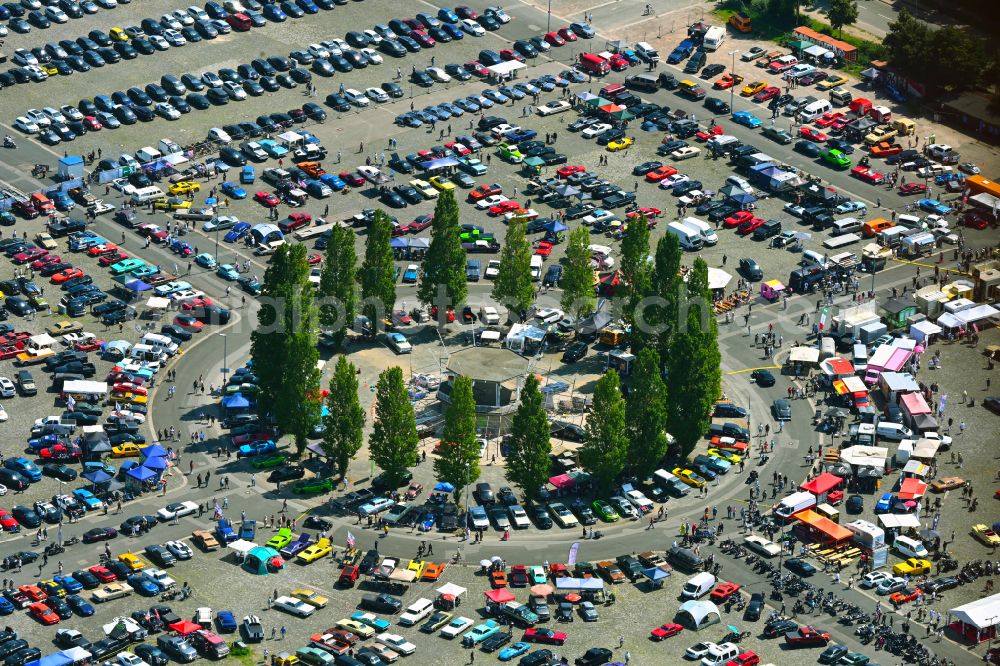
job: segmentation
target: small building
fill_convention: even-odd
[[[838,57],[848,62],[856,62],[858,54],[858,49],[854,46],[848,43],[823,34],[804,26],[799,26],[792,32],[795,39],[809,42],[813,44],[819,45],[832,52]]]
[[[472,380],[477,413],[494,414],[505,414],[513,412],[517,406],[521,384],[529,369],[530,360],[506,348],[483,347],[471,347],[453,353],[449,358],[446,370],[446,377],[439,386],[437,396],[441,402],[450,404],[451,398],[452,380],[458,376],[465,376]]]
[[[907,319],[918,312],[918,307],[916,301],[908,295],[888,299],[881,304],[881,309],[884,314],[884,319],[890,324],[892,328],[900,328],[907,325]]]

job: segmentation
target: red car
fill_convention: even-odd
[[[830,633],[820,632],[808,626],[803,626],[796,630],[785,634],[785,641],[789,646],[796,647],[803,647],[826,646],[830,640]]]
[[[39,270],[45,265],[51,263],[59,263],[63,260],[58,255],[46,254],[33,261],[31,264],[31,268],[35,270]]]
[[[448,308],[446,313],[446,317],[447,323],[453,323],[456,319],[456,317],[453,309]],[[431,318],[437,320],[438,307],[436,305],[431,307]]]
[[[107,568],[101,565],[96,565],[89,568],[88,571],[99,579],[103,583],[112,582],[116,580],[116,576]]]
[[[537,628],[533,627],[525,630],[522,640],[526,642],[531,642],[544,643],[556,645],[563,645],[567,639],[566,633],[546,628]]]
[[[557,170],[557,177],[563,179],[567,178],[577,173],[581,173],[586,171],[586,167],[579,165],[566,165]]]
[[[13,263],[18,264],[23,264],[31,262],[49,253],[48,251],[41,248],[31,248],[24,251],[16,253],[12,258]]]
[[[722,135],[724,131],[721,125],[713,125],[713,126],[703,130],[698,131],[695,135],[695,137],[698,141],[703,142],[707,141],[713,137],[716,136]]]
[[[897,606],[909,602],[914,601],[922,592],[918,587],[906,587],[890,595],[890,602]]]
[[[492,216],[498,216],[510,212],[516,211],[521,209],[520,205],[517,201],[508,200],[490,207],[488,212]]]
[[[511,49],[504,49],[499,52],[499,54],[504,61],[515,61],[523,63],[526,62],[525,58],[521,55]]]
[[[56,273],[51,276],[50,281],[54,284],[60,284],[77,277],[81,277],[85,274],[81,269],[74,267],[62,270]]]
[[[850,171],[853,176],[871,184],[880,184],[884,181],[884,176],[878,172],[864,166],[856,166]]]
[[[630,65],[628,60],[619,54],[613,54],[609,60],[610,67],[614,71],[625,71]]]
[[[100,131],[103,127],[102,123],[93,116],[86,116],[83,121],[84,124],[89,131]]]
[[[140,395],[147,395],[147,388],[138,385],[131,382],[120,382],[113,385],[113,391],[131,392]]]
[[[910,182],[900,185],[897,192],[901,195],[911,195],[924,194],[928,187],[922,183]]]
[[[661,215],[661,209],[654,207],[642,207],[635,211],[632,211],[626,214],[626,218],[630,221],[634,219],[638,219],[640,216],[644,216],[650,224],[650,227],[655,226],[654,219]]]
[[[840,120],[847,118],[842,112],[829,112],[824,114],[818,119],[814,121],[815,126],[826,128],[831,127]]]
[[[109,253],[118,251],[118,247],[112,243],[102,243],[97,245],[89,247],[87,251],[90,256],[100,256]]]
[[[56,613],[46,605],[42,603],[33,603],[28,607],[31,615],[40,622],[45,625],[53,625],[59,623],[60,619]]]
[[[711,592],[710,597],[714,602],[723,601],[738,591],[741,587],[738,583],[726,582],[720,584],[716,589]]]
[[[677,173],[678,173],[677,169],[668,165],[664,165],[646,174],[645,179],[649,182],[657,183]]]
[[[48,596],[46,592],[36,585],[30,584],[20,585],[18,590],[27,596],[32,601],[38,602],[46,600]]]
[[[73,349],[77,351],[84,351],[86,352],[98,350],[105,344],[104,342],[95,338],[89,341],[83,342],[85,341],[78,342],[73,345]]]
[[[434,215],[421,215],[417,217],[408,225],[410,232],[417,233],[426,229],[432,225],[434,219]]]
[[[82,450],[78,447],[72,445],[58,444],[56,446],[40,449],[39,454],[40,458],[48,460],[69,461],[75,461],[82,458]]]
[[[985,213],[975,210],[971,210],[962,214],[959,219],[960,223],[965,226],[979,230],[984,230],[990,225],[990,219]]]
[[[729,228],[738,227],[744,223],[751,220],[754,216],[748,211],[737,211],[732,216],[728,217],[724,220],[724,227]]]
[[[544,35],[545,41],[551,45],[558,47],[565,45],[566,41],[559,33],[555,32],[549,32]]]
[[[265,207],[272,208],[276,207],[280,202],[279,198],[274,193],[263,191],[259,191],[254,194],[254,199]]]
[[[107,267],[129,258],[129,256],[122,252],[115,253],[101,256],[98,261],[99,265],[103,267]]]
[[[18,200],[13,203],[12,208],[13,211],[25,219],[33,219],[39,216],[39,212],[32,204],[29,200]]]
[[[748,235],[763,225],[765,221],[761,218],[753,218],[743,223],[738,227],[737,232],[740,235]]]
[[[180,327],[185,330],[191,332],[200,332],[204,327],[204,323],[192,317],[187,315],[177,315],[174,320],[173,324]]]
[[[356,172],[345,172],[338,173],[339,178],[353,187],[358,187],[363,185],[367,182],[361,175]]]
[[[777,87],[770,86],[765,88],[752,97],[753,101],[758,103],[767,101],[779,95],[782,91]]]
[[[307,261],[309,265],[316,265],[322,263],[322,256],[316,253],[312,253],[307,256]]]
[[[568,26],[564,26],[558,30],[558,35],[562,37],[566,42],[575,42],[578,38],[574,31]]]
[[[458,142],[451,142],[446,144],[445,143],[445,147],[451,150],[455,154],[459,156],[463,156],[471,154],[471,150],[463,144]]]
[[[480,78],[486,78],[490,75],[490,71],[483,65],[477,61],[472,61],[463,64],[463,66],[466,71]]]
[[[681,632],[683,628],[682,625],[672,623],[666,623],[651,631],[651,639],[655,641],[663,640]]]
[[[800,135],[804,138],[819,143],[825,142],[828,138],[825,134],[811,127],[802,127],[800,130]]]
[[[539,241],[536,246],[535,254],[546,258],[550,256],[553,248],[553,243],[546,241]]]
[[[751,651],[747,651],[740,654],[726,663],[726,666],[755,666],[760,663],[760,659],[758,655]]]
[[[0,508],[0,526],[5,531],[15,531],[19,529],[19,524],[7,510]]]
[[[419,43],[422,48],[431,48],[436,45],[436,41],[426,33],[421,30],[413,30],[410,35],[415,40]]]

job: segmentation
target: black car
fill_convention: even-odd
[[[171,324],[161,326],[160,333],[162,334],[183,341],[189,341],[192,337],[192,333],[178,326]]]
[[[300,479],[304,477],[305,471],[303,467],[296,465],[286,465],[275,469],[269,474],[268,481],[274,483]]]
[[[572,343],[567,347],[562,356],[562,362],[567,363],[572,363],[580,360],[585,357],[589,348],[586,342],[578,341]]]
[[[578,425],[567,421],[556,420],[551,423],[550,431],[551,435],[565,440],[579,442],[584,441],[586,434],[585,429]]]
[[[799,153],[811,158],[815,158],[818,157],[821,151],[820,147],[816,144],[807,140],[801,140],[795,143],[794,150]]]
[[[775,386],[775,376],[768,370],[754,370],[751,374],[751,380],[755,382],[758,386],[765,387]]]
[[[823,664],[834,664],[839,663],[840,659],[846,655],[849,651],[846,646],[836,644],[828,645],[818,657],[818,663]]]
[[[489,637],[481,643],[480,647],[483,652],[490,653],[497,651],[511,640],[512,636],[505,631],[501,631]]]
[[[85,569],[72,572],[72,577],[82,585],[86,589],[94,589],[100,585],[100,580],[92,573]]]
[[[848,514],[859,514],[863,512],[864,508],[864,499],[862,495],[854,494],[849,496],[845,504],[845,509]]]
[[[744,619],[750,621],[757,621],[760,619],[765,603],[765,597],[763,593],[759,592],[755,592],[751,596],[750,600],[744,612]]]
[[[546,530],[550,529],[554,525],[548,514],[546,507],[542,504],[532,504],[527,507],[527,511],[534,522],[539,529]]]
[[[766,624],[763,633],[764,637],[769,638],[775,638],[783,635],[789,632],[794,631],[798,628],[797,623],[791,620],[785,619],[778,619],[780,620],[771,621]]]
[[[42,466],[42,474],[66,482],[75,480],[78,476],[77,471],[66,465],[54,463],[49,463]]]
[[[139,533],[143,533],[151,529],[156,526],[157,520],[155,516],[141,515],[136,515],[128,518],[121,523],[119,531],[124,534],[132,534],[134,529],[138,529]]]
[[[816,568],[811,564],[800,558],[792,558],[785,561],[784,566],[791,571],[803,577],[809,577],[816,573]]]
[[[577,498],[568,506],[577,517],[582,525],[591,525],[596,524],[597,518],[592,509],[582,498]]]
[[[38,528],[41,524],[41,518],[34,509],[23,505],[13,506],[11,513],[16,521],[21,525],[28,528]]]
[[[153,544],[146,547],[144,551],[147,556],[159,565],[164,567],[173,565],[176,561],[176,557],[165,547],[159,544]]]
[[[751,258],[741,258],[739,261],[739,265],[738,269],[748,280],[757,281],[762,279],[763,275],[762,271],[757,262]]]
[[[610,649],[604,648],[594,647],[589,649],[581,656],[575,659],[574,666],[599,666],[613,660],[613,654]]]
[[[950,576],[936,578],[921,586],[925,592],[940,592],[952,589],[958,586],[960,582],[957,578]]]
[[[117,532],[114,528],[104,527],[97,527],[83,533],[82,538],[83,543],[94,543],[112,539],[117,536]]]
[[[152,666],[165,666],[169,661],[169,657],[153,644],[144,643],[131,648],[134,654]]]
[[[400,611],[402,607],[402,603],[400,599],[388,594],[383,593],[376,595],[366,595],[361,598],[360,606],[365,609],[390,614],[394,614]]]

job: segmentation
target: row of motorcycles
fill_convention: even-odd
[[[920,643],[915,636],[902,632],[896,632],[890,627],[865,624],[854,631],[862,645],[867,645],[874,642],[875,650],[885,650],[900,657],[906,662],[931,666],[938,663],[937,659],[932,657],[930,651]]]

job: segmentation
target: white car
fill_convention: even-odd
[[[38,125],[28,118],[24,116],[19,116],[14,120],[13,127],[17,130],[26,134],[37,134],[40,130]]]
[[[191,6],[187,8],[188,14],[196,20],[209,22],[211,19],[205,10],[197,6]]]
[[[316,58],[325,59],[329,58],[331,54],[330,54],[329,50],[324,47],[320,44],[309,44],[306,50]]]
[[[118,5],[117,0],[94,0],[96,4],[105,9],[115,9]]]
[[[386,344],[398,354],[412,353],[412,346],[402,334],[397,332],[390,332],[385,335]]]
[[[343,95],[353,106],[360,107],[367,107],[369,103],[368,98],[363,94],[357,90],[352,88],[349,88],[344,91]]]
[[[8,414],[2,405],[0,405],[0,422],[6,422],[9,418]],[[0,496],[6,494],[6,487],[3,487],[3,492],[0,492]]]
[[[380,45],[383,40],[383,36],[377,32],[373,29],[367,29],[362,32],[368,37],[370,43],[375,46]]]
[[[664,179],[660,182],[660,189],[669,189],[678,184],[689,181],[690,177],[686,174],[676,173]]]
[[[440,630],[440,636],[451,639],[462,633],[472,625],[474,621],[472,619],[462,616],[454,618]]]
[[[451,81],[452,77],[445,72],[442,68],[438,67],[429,67],[426,71],[435,81],[442,82],[446,83]]]
[[[84,117],[77,107],[70,105],[65,105],[59,108],[63,115],[70,120],[75,121],[82,121]]]
[[[485,35],[486,31],[480,24],[470,19],[462,19],[459,24],[463,31],[474,36],[479,37]]]
[[[225,143],[231,142],[232,138],[227,132],[222,129],[217,127],[213,127],[208,131],[207,136],[209,140]]]
[[[300,600],[286,596],[280,596],[271,603],[273,607],[284,611],[299,617],[308,617],[316,611],[315,607]]]
[[[557,114],[570,110],[573,106],[567,100],[555,100],[537,107],[536,112],[538,115],[545,116]]]
[[[181,117],[181,113],[171,104],[167,102],[161,102],[156,104],[155,109],[156,113],[168,120],[176,120]]]
[[[51,119],[43,112],[37,109],[31,108],[25,114],[25,116],[40,127],[49,127],[51,124]]]
[[[147,569],[142,572],[145,577],[159,586],[163,590],[171,588],[176,585],[176,581],[171,577],[163,569],[153,568],[151,569]]]
[[[333,56],[339,56],[343,55],[343,51],[340,44],[336,41],[330,40],[320,42],[320,45],[328,51]]]
[[[562,310],[555,308],[541,308],[535,312],[535,318],[544,324],[551,324],[561,320],[566,315]]]
[[[360,50],[368,59],[370,63],[377,65],[382,64],[384,60],[381,54],[371,48],[364,48]]]
[[[484,274],[486,279],[495,279],[499,272],[500,265],[500,261],[495,259],[489,261],[485,270]]]
[[[596,209],[590,214],[584,217],[581,221],[584,226],[589,226],[602,221],[609,221],[616,218],[613,212],[602,209]]]
[[[169,50],[170,46],[169,42],[161,35],[150,35],[147,40],[154,45],[154,47],[161,51]]]
[[[514,505],[508,506],[511,524],[517,529],[526,529],[531,525],[530,520],[524,509],[519,505]]]
[[[375,87],[370,87],[366,89],[365,93],[368,98],[377,103],[385,103],[389,101],[389,97],[382,89]]]
[[[858,585],[863,588],[875,588],[883,581],[892,578],[890,574],[880,571],[873,571],[863,576]]]
[[[219,75],[211,71],[205,71],[200,77],[201,81],[209,88],[221,88],[224,82]]]
[[[382,643],[376,642],[369,646],[368,649],[378,655],[382,662],[390,664],[396,662],[399,658],[400,654]]]
[[[199,607],[195,609],[194,618],[195,623],[207,628],[211,626],[212,620],[212,610],[208,607]]]
[[[685,146],[670,153],[671,157],[678,161],[692,158],[701,153],[700,149],[694,146]]]
[[[418,386],[429,389],[437,389],[440,385],[440,379],[435,375],[423,373],[417,373],[413,375],[412,382]]]
[[[487,210],[493,206],[510,200],[509,198],[500,194],[496,194],[480,199],[475,206],[481,210]]]
[[[63,24],[68,22],[69,18],[64,11],[57,7],[53,6],[46,7],[45,15],[54,23]]]
[[[116,655],[115,660],[121,666],[149,666],[149,664],[131,652],[123,652]]]
[[[222,87],[224,91],[228,94],[230,98],[236,101],[242,101],[247,99],[247,93],[241,85],[233,81],[225,81]]]
[[[490,6],[485,9],[483,13],[492,17],[502,24],[510,23],[511,18],[500,5],[496,6]]]
[[[16,64],[22,66],[37,65],[38,63],[36,56],[27,49],[20,48],[14,50],[11,60]]]
[[[0,397],[5,398],[11,398],[15,397],[16,393],[15,387],[12,381],[6,377],[0,377]]]
[[[653,509],[653,504],[640,490],[631,489],[624,492],[625,497],[639,512],[644,514],[649,512]]]
[[[257,162],[266,160],[268,156],[259,143],[254,141],[251,141],[241,146],[242,152],[250,159]]]
[[[198,504],[192,501],[184,501],[182,502],[172,503],[164,507],[157,511],[157,515],[159,519],[166,521],[195,513],[198,511]]]
[[[581,137],[588,139],[593,138],[612,128],[611,124],[605,123],[597,123],[599,124],[592,125],[581,132]]]
[[[193,551],[187,544],[181,541],[173,540],[165,543],[164,546],[179,560],[185,560],[193,558]]]
[[[685,657],[689,659],[699,659],[705,656],[712,650],[718,648],[718,645],[714,643],[705,641],[705,642],[697,643],[686,650]]]
[[[490,130],[492,134],[499,138],[503,138],[509,133],[517,131],[522,128],[518,126],[506,123],[502,123],[494,127]]]
[[[500,322],[500,317],[496,308],[492,306],[485,306],[485,305],[480,308],[480,318],[482,322],[487,325],[498,325]]]
[[[376,640],[390,648],[404,655],[412,655],[415,651],[417,647],[399,635],[386,632],[376,636]]]
[[[179,47],[186,44],[186,39],[178,30],[168,29],[163,32],[164,39],[173,47]]]
[[[184,26],[178,18],[171,14],[165,14],[160,17],[160,24],[165,29],[181,30]]]

